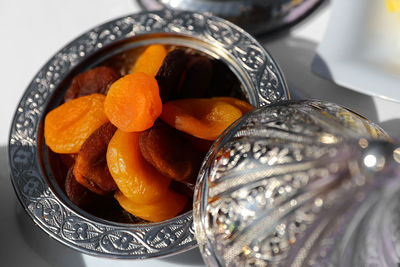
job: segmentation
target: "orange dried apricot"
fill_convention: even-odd
[[[106,155],[108,144],[116,130],[116,127],[109,122],[107,122],[90,135],[81,147],[81,148],[76,158],[74,169],[74,174],[77,181],[91,191],[100,195],[104,195],[115,191],[117,187],[108,169],[106,159]]]
[[[109,170],[120,191],[133,202],[138,203],[147,204],[158,201],[163,198],[168,189],[171,180],[158,172],[153,166],[144,159],[140,151],[139,144],[140,133],[136,132],[129,133],[118,130],[115,133],[108,146],[107,155],[107,162]]]
[[[132,214],[143,219],[153,222],[158,222],[173,218],[185,207],[187,201],[187,197],[174,192],[169,189],[165,194],[162,199],[158,201],[151,204],[138,204],[134,202],[118,191],[114,195],[117,200],[122,207],[127,211]]]
[[[154,77],[144,73],[139,72],[126,75],[112,84],[109,90],[104,103],[104,111],[109,119],[115,126],[124,131],[129,132],[143,131],[151,127],[154,123],[154,122],[161,113],[162,109],[162,105],[158,89],[158,84]]]
[[[243,115],[241,109],[225,101],[220,100],[216,97],[211,99],[186,99],[171,101],[163,104],[163,111],[161,115],[161,119],[178,130],[185,132],[196,137],[208,140],[214,140],[231,124],[236,120]]]
[[[210,99],[213,99],[226,102],[240,109],[243,115],[253,110],[253,106],[246,102],[234,97],[214,97]]]
[[[44,134],[46,143],[55,153],[65,153],[69,154],[78,152],[85,141],[95,130],[108,121],[108,120],[104,112],[104,102],[105,96],[100,94],[94,94],[77,98],[63,104],[52,110],[46,115],[44,123]]]
[[[184,138],[180,132],[165,123],[161,121],[157,121],[153,127],[145,131],[140,134],[140,149],[143,156],[146,160],[162,174],[172,179],[179,181],[187,180],[196,177],[200,167],[204,154],[197,150],[195,146],[188,140]]]
[[[64,97],[64,101],[67,102],[75,98],[88,95],[95,93],[106,94],[109,88],[113,82],[120,78],[120,75],[110,67],[102,66],[89,70],[82,73],[78,75],[72,80],[71,84],[67,90]]]
[[[139,57],[132,68],[131,73],[138,72],[142,72],[147,74],[151,76],[155,76],[160,68],[167,54],[167,52],[163,45],[155,44],[147,47],[145,50]]]

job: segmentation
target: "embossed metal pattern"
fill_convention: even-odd
[[[364,118],[338,105],[316,101],[298,101],[273,105],[253,111],[238,121],[219,137],[203,163],[195,189],[194,221],[198,241],[205,261],[211,266],[314,266],[311,261],[326,253],[333,244],[328,239],[318,247],[319,255],[311,255],[310,251],[317,250],[314,246],[317,239],[324,235],[332,238],[343,227],[343,223],[358,206],[378,179],[374,180],[368,179],[360,170],[361,147],[369,146],[366,138],[378,140],[389,140],[387,134],[378,126]],[[348,143],[354,139],[356,143]]]
[[[64,203],[48,185],[41,164],[41,156],[37,146],[43,142],[38,136],[45,110],[50,99],[64,79],[78,64],[83,62],[94,53],[115,42],[150,33],[171,33],[192,36],[221,49],[237,62],[252,83],[252,89],[255,97],[254,105],[263,105],[287,99],[289,97],[285,82],[275,62],[255,40],[241,29],[228,22],[215,17],[196,13],[165,10],[160,12],[141,13],[120,18],[90,30],[60,50],[37,74],[27,89],[18,106],[11,126],[9,144],[9,158],[12,182],[21,203],[37,225],[52,237],[68,246],[89,254],[111,257],[136,259],[163,256],[183,251],[196,246],[191,211],[168,221],[155,224],[131,225],[111,223],[91,217],[84,217]]]
[[[147,10],[163,9],[164,8],[185,10],[199,12],[207,12],[217,16],[225,18],[240,26],[252,34],[263,34],[277,31],[281,31],[300,21],[314,11],[324,0],[297,0],[293,1],[281,0],[137,0],[140,5]]]

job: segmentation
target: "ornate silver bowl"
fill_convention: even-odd
[[[70,202],[55,181],[54,176],[50,168],[43,135],[43,119],[48,111],[59,104],[71,78],[81,71],[91,67],[121,51],[153,43],[159,43],[184,46],[199,50],[226,63],[241,82],[244,93],[252,105],[257,107],[288,99],[289,95],[283,76],[277,65],[271,57],[255,39],[238,27],[222,19],[204,14],[166,10],[162,11],[134,14],[111,21],[90,30],[68,44],[53,56],[36,75],[26,90],[16,110],[10,131],[9,146],[9,159],[12,182],[16,193],[22,205],[36,224],[51,237],[68,246],[82,252],[98,256],[137,259],[163,256],[184,251],[196,246],[191,211],[170,220],[159,223],[137,224],[125,224],[98,218],[82,210]]]

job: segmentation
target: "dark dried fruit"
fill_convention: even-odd
[[[196,180],[195,178],[188,180],[179,182],[174,180],[171,182],[170,189],[178,193],[186,196],[190,198],[193,198],[194,191]]]
[[[234,74],[229,68],[226,64],[219,60],[213,60],[213,75],[210,86],[207,91],[205,97],[228,96],[235,97],[241,99],[246,99],[240,89],[240,82]]]
[[[68,169],[75,163],[75,159],[77,154],[59,154],[60,159],[63,165]]]
[[[142,221],[132,216],[128,213],[121,209],[118,203],[113,196],[100,196],[92,192],[78,182],[73,174],[73,165],[68,171],[66,176],[65,183],[65,190],[66,194],[71,201],[73,203],[86,211],[91,213],[96,216],[101,217],[108,220],[116,220],[121,222],[132,223],[137,223]]]
[[[67,102],[75,98],[92,94],[97,93],[106,94],[109,88],[113,82],[120,78],[120,75],[112,69],[104,66],[101,66],[84,72],[78,75],[73,79],[71,84],[67,90],[64,97],[64,101]]]
[[[211,147],[214,142],[209,140],[198,138],[192,135],[182,132],[181,132],[183,137],[192,143],[196,148],[197,149],[202,152],[207,153]]]
[[[82,208],[89,206],[92,201],[91,200],[93,193],[91,193],[88,189],[77,182],[75,177],[73,173],[73,165],[68,171],[65,182],[65,190],[68,197],[74,204]]]
[[[175,49],[167,54],[155,78],[158,82],[160,95],[163,103],[164,102],[174,97],[175,97],[181,78],[181,77],[184,72],[187,65],[188,60],[188,56],[186,54],[184,50],[179,49]]]
[[[154,167],[165,176],[178,181],[183,181],[196,177],[200,167],[204,154],[196,149],[196,147],[189,141],[183,138],[180,132],[169,126],[162,121],[158,121],[153,127],[141,133],[140,138],[140,149],[143,157]]]
[[[104,124],[94,132],[89,137],[82,146],[77,156],[74,168],[74,174],[77,181],[94,193],[102,195],[108,194],[116,190],[117,187],[108,169],[106,158],[107,147],[117,128],[109,122]]]
[[[179,94],[180,98],[190,98],[194,97],[197,98],[204,97],[206,90],[209,88],[213,74],[213,65],[209,59],[205,56],[195,55],[197,56],[191,56],[189,63],[187,67],[183,84]]]

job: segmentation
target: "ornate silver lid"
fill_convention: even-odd
[[[400,184],[400,147],[388,141],[388,137],[378,126],[364,118],[338,105],[316,101],[299,101],[273,105],[253,111],[232,125],[216,142],[204,162],[196,185],[194,215],[196,236],[205,260],[210,266],[366,266],[373,262],[377,266],[392,266],[399,259],[398,248],[400,217],[396,216],[400,208],[398,203]]]

